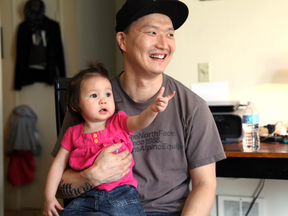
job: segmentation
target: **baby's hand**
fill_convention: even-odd
[[[174,91],[169,95],[165,97],[163,97],[163,92],[164,94],[165,87],[161,87],[161,88],[151,107],[154,112],[163,112],[166,108],[168,104],[168,101],[172,98],[174,97],[175,93],[175,91]]]
[[[51,216],[56,215],[54,216],[59,216],[59,215],[56,208],[60,209],[58,210],[63,210],[64,208],[59,204],[58,200],[54,197],[52,198],[47,200],[47,199],[45,200],[44,207],[43,215],[46,216]]]

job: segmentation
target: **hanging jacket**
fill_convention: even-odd
[[[10,157],[9,169],[7,176],[8,181],[14,186],[18,186],[29,183],[34,181],[34,172],[36,168],[34,159],[32,155],[40,155],[41,151],[41,146],[39,140],[39,136],[38,131],[36,128],[37,117],[31,108],[26,105],[21,105],[14,108],[10,121],[11,126],[7,146],[7,150],[6,155]]]
[[[19,25],[17,36],[16,53],[16,64],[15,71],[14,90],[21,90],[22,86],[33,84],[35,82],[44,82],[50,85],[52,85],[55,77],[66,77],[64,55],[63,48],[61,40],[61,35],[59,23],[43,15],[42,20],[43,25],[36,31],[31,29],[27,20],[23,22]]]
[[[22,151],[14,151],[13,153],[9,153],[6,155],[10,157],[10,159],[9,168],[7,176],[7,180],[14,186],[20,186],[24,184],[27,184],[33,181],[34,181],[34,172],[36,168],[35,163],[32,152],[24,150],[20,150]]]
[[[26,105],[21,105],[14,108],[10,121],[11,126],[9,135],[8,139],[7,150],[8,153],[11,153],[16,150],[26,150],[30,151],[35,155],[40,155],[41,151],[41,145],[39,139],[39,133],[36,127],[37,117],[36,115],[31,108]]]

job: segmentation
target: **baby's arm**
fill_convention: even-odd
[[[45,197],[44,210],[43,214],[45,215],[43,216],[50,216],[54,215],[59,216],[56,209],[63,210],[63,208],[59,203],[56,198],[56,194],[61,178],[69,160],[70,152],[65,149],[62,145],[57,155],[52,163],[48,173],[46,183],[44,195]]]
[[[142,112],[141,111],[140,115],[128,117],[127,122],[127,127],[130,132],[133,132],[146,127],[150,125],[156,117],[158,113],[159,112],[163,112],[166,108],[170,99],[174,97],[175,93],[175,91],[174,91],[169,95],[165,97],[163,97],[163,95],[165,88],[163,87],[162,86],[157,96],[151,105],[146,109]]]

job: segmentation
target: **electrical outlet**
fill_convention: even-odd
[[[199,63],[198,66],[198,81],[201,82],[209,82],[210,80],[210,70],[209,70],[210,68],[209,63]]]

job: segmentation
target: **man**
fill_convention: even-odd
[[[133,171],[138,183],[138,190],[141,201],[148,215],[209,215],[213,205],[216,187],[215,162],[224,159],[225,155],[214,120],[206,102],[176,80],[164,74],[164,70],[172,58],[175,48],[174,31],[184,23],[188,15],[188,9],[185,4],[177,0],[128,0],[116,15],[116,39],[123,54],[124,64],[124,71],[112,79],[113,92],[117,110],[124,110],[129,116],[138,114],[152,103],[160,88],[164,86],[167,93],[175,90],[176,94],[165,111],[157,116],[153,123],[148,127],[135,133],[131,137],[134,146],[133,153],[135,164]],[[124,151],[117,154],[111,154],[122,144],[116,144],[103,150],[92,167],[80,172],[67,169],[63,175],[58,194],[63,198],[75,197],[100,184],[116,181],[128,173],[127,169],[131,162],[131,155]],[[56,156],[63,134],[68,126],[75,124],[67,114],[64,121],[62,129],[52,155]],[[189,191],[189,183],[192,179],[192,192]]]

